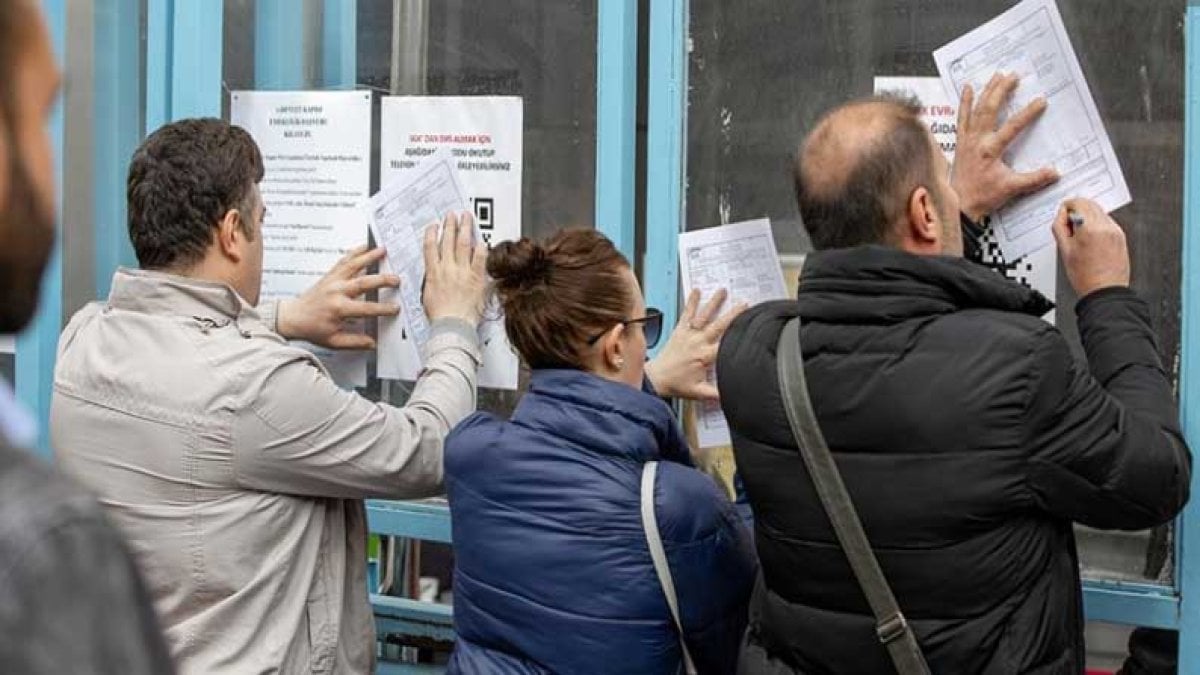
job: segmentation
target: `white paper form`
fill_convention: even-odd
[[[679,248],[682,284],[685,294],[696,288],[701,294],[701,305],[722,288],[730,293],[724,309],[740,303],[754,305],[765,301],[787,298],[787,293],[780,261],[772,235],[770,221],[766,218],[682,233],[679,238]],[[697,407],[697,437],[701,449],[729,445],[731,441],[728,427],[719,403],[704,403]],[[709,382],[716,382],[714,368],[709,374]]]
[[[445,215],[451,212],[461,213],[466,210],[466,204],[450,154],[440,150],[402,178],[384,186],[369,202],[371,228],[377,242],[386,249],[389,267],[401,280],[399,291],[402,316],[408,336],[421,358],[429,338],[430,326],[422,300],[422,291],[425,274],[423,251],[424,234],[428,226],[440,223]]]
[[[1019,75],[1020,83],[1001,118],[1007,118],[1038,97],[1046,98],[1048,105],[1044,114],[1011,145],[1005,158],[1016,171],[1030,171],[1048,165],[1058,170],[1062,178],[1050,188],[1016,201],[992,216],[997,238],[1008,260],[1015,260],[1052,243],[1051,223],[1063,199],[1074,197],[1092,198],[1109,212],[1130,202],[1128,187],[1054,0],[1024,0],[988,23],[934,52],[935,63],[947,89],[959,97],[968,83],[978,95],[996,72]]]
[[[400,179],[421,165],[423,159],[444,148],[452,156],[462,194],[474,215],[479,237],[490,247],[501,241],[519,239],[522,231],[523,106],[521,97],[487,96],[393,96],[381,100],[380,147],[380,182],[385,183]],[[479,387],[514,390],[518,387],[519,361],[505,334],[502,311],[497,302],[488,307],[479,329],[483,360],[478,377]],[[385,318],[379,321],[378,372],[381,378],[415,381],[422,363],[400,320]],[[381,299],[389,299],[388,293],[381,293]]]
[[[269,92],[239,91],[231,94],[231,120],[252,134],[263,155],[265,172],[260,188],[267,213],[263,223],[264,269],[260,301],[295,297],[311,287],[349,250],[368,242],[368,230],[361,211],[369,196],[371,144],[371,93],[365,92]],[[331,350],[297,342],[318,356],[339,385],[365,386],[368,352]]]

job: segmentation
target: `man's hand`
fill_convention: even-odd
[[[401,280],[397,276],[388,274],[361,275],[364,269],[384,259],[385,250],[381,248],[370,250],[364,245],[353,250],[345,256],[323,277],[313,286],[297,298],[284,300],[279,303],[276,316],[277,330],[284,338],[304,340],[316,345],[337,349],[365,350],[374,348],[375,340],[370,336],[354,330],[347,322],[364,318],[396,315],[400,309],[394,304],[364,301],[358,298],[369,292],[384,288],[397,288]]]
[[[974,105],[974,92],[969,85],[964,88],[958,112],[957,141],[951,182],[960,199],[960,209],[975,223],[1017,197],[1037,191],[1059,180],[1059,175],[1052,167],[1019,174],[1004,162],[1003,154],[1012,142],[1042,115],[1047,105],[1045,100],[1040,98],[1032,102],[997,129],[1000,112],[1017,88],[1018,76],[996,73],[981,93],[978,105]]]
[[[431,322],[443,318],[460,318],[475,327],[480,322],[485,304],[487,249],[476,245],[473,218],[468,213],[461,216],[451,213],[446,216],[440,229],[435,222],[427,228],[424,241],[424,255],[426,272],[423,299],[425,310]],[[439,228],[442,234],[439,243]]]
[[[718,313],[727,298],[727,291],[721,290],[698,312],[700,292],[692,289],[680,319],[666,344],[657,357],[646,364],[646,375],[660,396],[698,400],[715,400],[719,397],[716,387],[707,381],[708,370],[716,360],[720,340],[729,326],[748,306],[741,304],[718,318]]]
[[[1128,287],[1130,280],[1130,264],[1125,235],[1120,226],[1104,212],[1103,208],[1093,201],[1084,199],[1066,200],[1059,210],[1053,225],[1053,231],[1061,258],[1068,277],[1078,296],[1082,298],[1095,291],[1110,287]],[[1071,225],[1068,211],[1082,218],[1082,225]]]

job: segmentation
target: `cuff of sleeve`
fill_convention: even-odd
[[[430,338],[427,347],[427,358],[439,350],[455,347],[463,349],[470,355],[477,365],[482,362],[481,347],[480,340],[477,329],[465,320],[457,318],[442,318],[433,322],[430,329]]]
[[[1139,300],[1139,296],[1130,288],[1122,286],[1111,286],[1094,291],[1085,296],[1078,301],[1076,305],[1076,315],[1081,316],[1091,308],[1098,304],[1102,304],[1107,300],[1111,299],[1126,300]]]
[[[277,320],[279,299],[271,299],[259,304],[256,309],[262,322],[267,328],[273,332],[278,333],[278,329]]]

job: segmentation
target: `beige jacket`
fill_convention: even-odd
[[[441,492],[443,440],[449,429],[474,409],[479,348],[475,331],[463,321],[435,322],[424,370],[405,408],[377,404],[338,388],[310,353],[289,345],[273,329],[273,304],[262,315],[226,286],[144,271],[121,270],[116,273],[108,302],[89,305],[76,314],[60,338],[50,430],[62,467],[96,491],[133,546],[182,673],[367,673],[373,671],[374,629],[365,576],[367,530],[363,498],[418,498]]]

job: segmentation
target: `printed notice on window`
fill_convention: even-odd
[[[231,122],[246,129],[257,142],[264,160],[265,175],[259,187],[267,211],[263,225],[264,265],[261,301],[296,297],[317,282],[348,251],[368,242],[368,229],[361,210],[369,195],[371,143],[371,94],[366,92],[264,92],[243,91],[231,93]],[[304,344],[320,358],[339,385],[365,386],[367,353],[334,351]]]
[[[765,301],[787,298],[787,293],[780,260],[773,239],[770,222],[766,218],[682,233],[679,238],[679,249],[682,285],[685,295],[695,288],[701,292],[701,306],[722,288],[730,295],[724,307],[725,311],[740,303],[754,305]],[[697,433],[699,447],[706,448],[729,445],[731,441],[728,427],[719,403],[709,402],[697,406]],[[709,382],[716,382],[715,369],[709,372]]]
[[[1013,202],[993,216],[993,227],[1007,260],[1016,260],[1053,243],[1051,227],[1056,212],[1064,198],[1077,197],[1092,198],[1109,212],[1130,202],[1128,187],[1054,0],[1024,0],[988,23],[934,52],[934,59],[947,91],[959,97],[968,84],[978,95],[995,73],[1017,74],[1021,81],[1002,116],[1003,120],[1040,96],[1049,103],[1044,114],[1011,145],[1005,159],[1018,171],[1029,171],[1052,165],[1062,175],[1058,183],[1035,194]]]
[[[380,184],[408,179],[428,158],[444,152],[460,186],[464,209],[474,215],[478,235],[487,247],[501,241],[520,239],[522,227],[523,101],[518,97],[468,96],[400,96],[381,99]],[[483,363],[479,375],[479,387],[515,390],[518,384],[519,361],[506,337],[501,309],[494,302],[488,306],[480,330]],[[407,325],[395,319],[380,319],[378,362],[379,377],[414,381],[420,370],[422,356]]]

